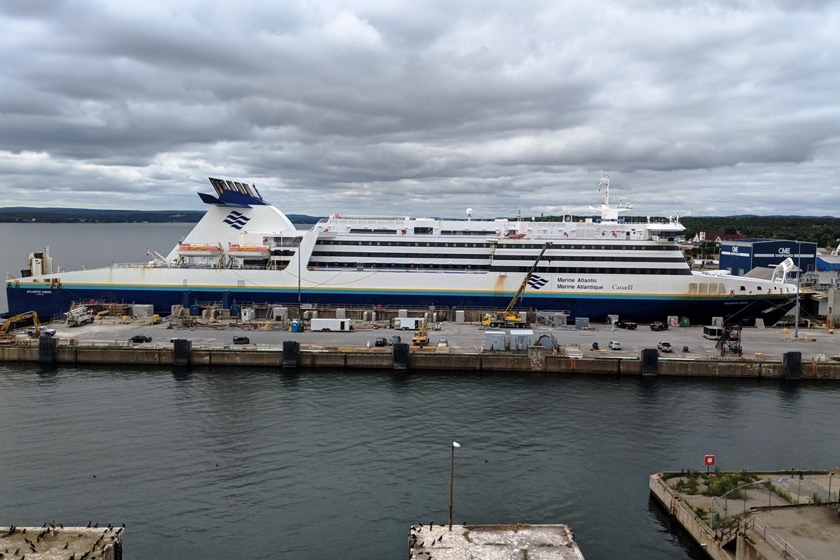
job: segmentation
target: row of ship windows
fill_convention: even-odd
[[[489,268],[485,266],[448,263],[421,264],[389,263],[374,262],[358,263],[313,261],[308,264],[309,269],[325,268],[330,269],[416,271],[449,271],[527,273],[531,267],[501,266],[494,265]],[[632,268],[610,267],[537,267],[533,272],[547,274],[610,274],[633,275],[691,275],[690,269],[685,268],[670,269],[666,268]]]
[[[387,228],[350,228],[349,234],[376,234],[395,235],[400,234],[404,235],[408,233],[408,228],[395,229]],[[465,236],[486,236],[499,235],[501,231],[484,229],[482,230],[441,230],[441,235]],[[430,235],[434,233],[433,228],[429,227],[416,227],[411,230],[416,235]],[[612,237],[623,237],[623,234],[630,234],[630,231],[611,231]],[[606,230],[600,230],[602,235],[606,235]],[[510,232],[515,233],[516,229]]]
[[[348,233],[355,234],[382,234],[395,235],[399,233],[404,235],[408,232],[408,228],[402,229],[395,229],[351,228]],[[497,230],[442,230],[441,235],[454,235],[463,236],[467,235],[482,236],[499,235]],[[412,230],[414,235],[432,235],[434,231],[433,227],[414,227]]]
[[[319,241],[317,246],[331,245],[338,246],[381,246],[404,247],[443,247],[466,248],[490,248],[495,246],[499,249],[511,248],[519,251],[526,249],[541,250],[545,244],[510,244],[455,242],[392,241],[377,241],[363,240],[353,241],[324,239]],[[601,251],[605,250],[668,251],[674,251],[678,250],[672,245],[630,245],[611,243],[588,244],[557,242],[551,244],[551,249],[568,250],[584,250]]]
[[[489,255],[461,254],[444,254],[422,253],[407,254],[403,253],[381,253],[351,254],[343,252],[323,251],[314,251],[312,255],[313,259],[318,259],[326,257],[332,257],[386,259],[408,259],[415,262],[428,259],[465,260],[478,260],[485,261],[489,259]],[[637,262],[676,263],[685,264],[685,260],[682,256],[668,257],[643,257],[621,256],[557,256],[549,258],[543,258],[541,262],[586,261],[619,262]],[[497,256],[495,258],[496,262],[503,261],[522,261],[533,262],[534,256],[511,255]]]
[[[722,283],[689,283],[689,293],[696,294],[726,294],[726,286]],[[780,293],[783,289],[779,286],[771,286],[767,291],[768,293],[773,292],[776,287]],[[743,292],[748,291],[746,286],[740,285],[738,291]],[[756,291],[764,291],[762,286],[759,285],[754,287]],[[734,293],[734,289],[729,291]],[[749,293],[753,293],[750,289]]]

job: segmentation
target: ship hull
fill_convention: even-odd
[[[13,314],[33,310],[43,317],[61,316],[74,303],[96,301],[131,304],[153,304],[156,313],[168,315],[173,305],[215,304],[222,307],[234,305],[265,304],[292,305],[309,304],[370,307],[412,307],[461,309],[474,308],[495,309],[507,307],[513,293],[512,288],[498,289],[498,278],[492,290],[485,287],[493,278],[470,278],[468,282],[462,275],[412,274],[411,283],[391,281],[388,287],[359,286],[363,275],[344,274],[341,282],[328,283],[321,279],[304,281],[300,288],[293,282],[267,287],[266,271],[252,272],[247,288],[221,278],[214,282],[208,270],[195,275],[187,271],[161,270],[123,274],[119,281],[106,284],[69,281],[67,274],[60,285],[23,282],[7,284],[9,312]],[[544,288],[526,292],[517,305],[520,310],[565,311],[570,320],[585,317],[594,322],[604,322],[610,314],[641,322],[660,321],[669,316],[685,317],[693,324],[707,324],[714,317],[735,317],[744,323],[760,317],[771,326],[793,307],[796,299],[787,294],[771,295],[706,295],[652,291],[598,293],[593,291],[565,292]],[[132,276],[153,276],[155,271],[162,278],[158,281],[132,282]],[[114,275],[108,269],[85,271],[90,277]],[[515,286],[520,280],[513,278],[505,286]]]

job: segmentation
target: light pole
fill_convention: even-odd
[[[797,286],[795,310],[795,327],[794,338],[798,339],[799,327],[800,305],[800,287],[802,271],[801,266],[801,242],[797,241]]]
[[[301,310],[301,259],[302,237],[299,241],[297,251],[296,250],[297,264],[298,288],[297,292],[298,306],[298,319],[302,321]]]
[[[448,520],[449,528],[450,532],[452,528],[453,498],[454,484],[454,458],[455,448],[459,448],[460,444],[453,441],[451,445],[450,479],[449,506],[449,516]]]
[[[740,490],[744,490],[745,494],[743,500],[743,504],[742,513],[746,513],[746,504],[747,498],[746,493],[746,489],[752,486],[768,483],[768,507],[770,504],[770,492],[771,480],[759,480],[745,484],[735,488],[731,489],[720,496],[712,497],[710,509],[710,529],[714,532],[714,521],[715,505],[719,504],[718,500],[723,497],[725,501],[724,510],[724,520],[728,514],[728,494]]]
[[[801,488],[801,483],[804,477],[802,472],[800,472],[799,475],[798,491],[797,496],[797,506],[800,502]]]

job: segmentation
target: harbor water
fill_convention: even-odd
[[[351,373],[332,371],[190,371],[135,370],[130,367],[43,370],[29,365],[1,365],[0,374],[0,473],[0,523],[40,526],[46,519],[66,524],[126,523],[126,558],[189,559],[244,557],[257,559],[404,558],[411,523],[447,522],[450,443],[456,440],[454,522],[459,523],[570,523],[587,560],[703,558],[702,552],[671,534],[648,499],[647,476],[661,469],[702,468],[703,455],[713,453],[722,469],[826,468],[840,463],[840,439],[836,418],[840,397],[836,384],[784,384],[780,382],[621,379],[580,376]]]
[[[840,466],[840,432],[837,428],[840,390],[836,383],[785,383],[765,380],[618,379],[613,377],[460,373],[415,374],[382,372],[206,370],[174,371],[131,367],[43,369],[30,364],[1,364],[0,369],[0,525],[126,523],[125,558],[174,560],[240,557],[258,559],[405,559],[411,523],[446,523],[448,513],[450,444],[456,440],[454,522],[459,523],[568,523],[587,560],[667,560],[704,557],[702,551],[672,533],[648,498],[648,475],[659,470],[703,469],[703,455],[715,454],[722,470],[825,468]],[[57,267],[100,266],[115,262],[148,260],[147,248],[165,254],[190,228],[190,224],[0,224],[0,270],[18,273],[28,253],[49,244]]]

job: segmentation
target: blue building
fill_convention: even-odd
[[[726,270],[735,275],[743,275],[756,268],[772,269],[789,257],[803,273],[816,271],[817,244],[812,242],[804,242],[785,240],[763,239],[745,239],[736,241],[721,241],[719,264],[720,270]]]

